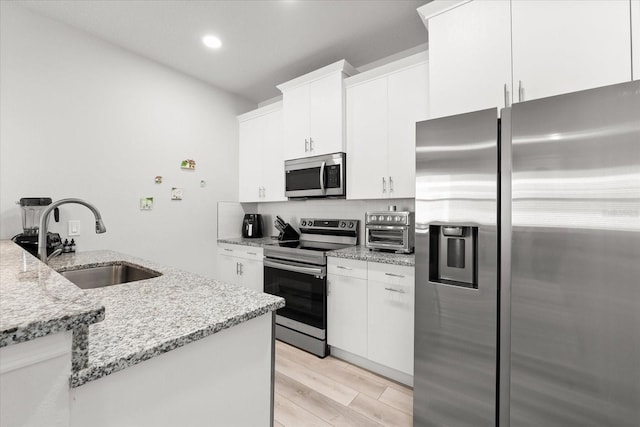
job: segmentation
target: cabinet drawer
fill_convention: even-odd
[[[245,259],[249,259],[262,261],[263,257],[263,248],[238,245],[223,243],[218,243],[218,254],[223,255],[232,256]]]
[[[327,268],[328,274],[358,278],[363,279],[367,279],[367,262],[365,261],[331,257],[327,257]]]
[[[368,262],[368,280],[383,283],[401,285],[414,287],[414,269],[413,267],[371,262]]]

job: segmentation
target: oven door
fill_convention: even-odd
[[[326,333],[326,267],[306,264],[290,261],[266,258],[264,262],[264,292],[282,297],[286,302],[285,307],[277,310],[276,324],[277,323],[323,340]]]
[[[399,251],[409,250],[410,245],[407,227],[403,226],[368,225],[365,226],[365,246],[369,248],[383,249]]]

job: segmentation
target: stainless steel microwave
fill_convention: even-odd
[[[346,157],[345,153],[341,152],[337,153],[290,160],[285,160],[285,196],[291,199],[302,198],[320,198],[324,197],[343,198],[346,196],[346,184],[345,179]]]

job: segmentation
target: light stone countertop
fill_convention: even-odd
[[[57,271],[72,270],[81,267],[98,266],[116,262],[136,264],[162,273],[161,277],[83,291],[31,256],[34,269],[48,272],[47,277],[66,291],[57,298],[61,301],[70,294],[96,308],[99,313],[104,306],[104,321],[87,326],[78,325],[79,334],[74,333],[74,354],[83,353],[82,349],[76,352],[76,336],[88,338],[87,361],[83,363],[74,360],[70,383],[73,388],[131,366],[220,331],[284,307],[284,299],[272,295],[256,292],[246,288],[222,282],[113,251],[89,251],[72,254],[64,254],[51,260],[50,267]],[[16,277],[8,275],[5,287],[5,270],[20,270],[20,265],[14,265],[23,258],[19,254],[16,260],[5,268],[3,255],[2,305],[4,317],[6,301],[8,310],[7,318],[20,316],[13,309],[30,304],[33,295],[41,285],[36,275],[31,291],[11,292],[21,285]],[[41,310],[40,317],[47,317],[49,312]],[[3,337],[5,333],[5,322],[3,317],[2,325]],[[21,251],[14,243],[7,242]]]
[[[0,240],[0,347],[24,342],[51,334],[69,330],[81,330],[91,324],[101,321],[104,317],[104,307],[98,300],[88,295],[56,272],[10,240]]]
[[[387,252],[373,251],[370,250],[364,246],[355,246],[347,248],[331,251],[327,253],[328,257],[344,258],[373,262],[415,267],[415,254],[399,254]]]
[[[267,236],[260,238],[244,238],[240,237],[236,238],[220,238],[216,241],[219,243],[233,244],[242,246],[259,247],[263,247],[266,245],[278,242],[277,238],[275,239]]]

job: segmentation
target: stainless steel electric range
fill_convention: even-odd
[[[287,306],[276,311],[276,338],[321,357],[328,356],[328,348],[326,340],[326,315],[327,311],[326,282],[327,265],[326,254],[329,251],[358,245],[359,220],[302,218],[299,223],[300,241],[292,241],[278,242],[264,247],[264,292],[284,297]]]

